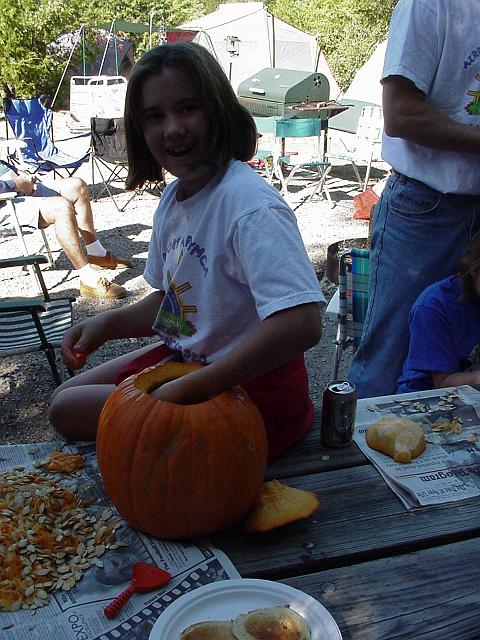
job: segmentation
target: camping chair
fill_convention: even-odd
[[[350,140],[347,144],[341,135],[339,139],[343,148],[339,151],[327,151],[328,159],[346,160],[351,163],[358,183],[362,192],[367,189],[371,168],[372,161],[381,158],[375,152],[380,150],[383,128],[383,114],[380,106],[357,101],[356,105],[352,104],[351,108],[330,119],[329,124],[329,130],[336,130],[355,135],[350,135]],[[366,164],[365,176],[362,180],[359,170],[359,165]],[[330,135],[329,148],[332,148],[332,138]],[[356,127],[352,132],[352,126]],[[347,104],[347,100],[342,101]]]
[[[20,225],[16,211],[15,204],[22,198],[15,192],[7,192],[0,195],[0,223],[5,216],[9,218],[13,225],[13,230],[20,244],[22,254],[27,257],[33,253],[29,251],[25,239],[25,233],[33,233],[37,232],[41,234],[43,243],[39,250],[45,249],[48,257],[48,262],[52,268],[54,264],[54,261],[50,246],[44,229],[39,229]],[[26,267],[34,279],[36,287],[41,291],[41,286],[36,277],[36,273],[32,267]]]
[[[89,156],[88,150],[79,157],[74,157],[59,149],[56,145],[53,138],[53,112],[47,105],[48,98],[43,96],[27,99],[5,98],[3,104],[5,118],[16,139],[23,141],[26,145],[22,148],[17,148],[14,153],[9,155],[9,161],[15,163],[19,168],[34,173],[45,173],[53,171],[54,176],[67,177],[72,176],[82,163],[88,160]]]
[[[284,197],[288,198],[288,185],[299,171],[305,171],[317,181],[314,189],[306,201],[309,201],[318,193],[322,195],[324,193],[331,207],[335,206],[326,183],[326,179],[332,167],[330,162],[324,161],[314,157],[307,157],[300,155],[291,155],[278,157],[276,161],[276,167],[275,174],[279,179],[282,185],[281,192]],[[286,168],[288,172],[286,176],[285,172]]]
[[[60,385],[64,377],[64,368],[62,360],[57,366],[55,349],[61,346],[61,342],[64,334],[73,324],[72,309],[72,303],[76,299],[72,297],[53,299],[48,294],[39,265],[47,262],[46,256],[38,255],[6,259],[0,259],[0,268],[33,266],[42,289],[42,298],[23,298],[0,301],[0,356],[14,355],[37,351],[43,351],[47,358],[56,385]]]
[[[146,190],[154,190],[160,196],[164,186],[163,178],[142,189],[136,189],[124,205],[120,208],[114,196],[114,183],[121,183],[120,187],[123,191],[128,171],[128,161],[123,118],[107,118],[91,117],[91,155],[92,185],[95,185],[95,174],[96,170],[100,175],[103,186],[100,193],[96,193],[94,199],[98,200],[106,191],[119,212],[123,211],[136,196],[141,194]]]
[[[353,248],[341,255],[339,261],[338,314],[337,337],[336,335],[332,376],[333,380],[337,379],[339,367],[343,351],[349,346],[357,348],[361,339],[368,302],[369,249]]]

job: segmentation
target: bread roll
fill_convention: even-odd
[[[231,630],[231,621],[206,621],[192,624],[182,632],[180,636],[180,640],[237,640]]]
[[[239,615],[233,620],[232,627],[233,634],[237,640],[309,640],[311,637],[311,632],[307,621],[299,614],[288,607],[282,606],[264,608],[252,611],[248,613]]]
[[[425,438],[422,428],[415,422],[405,418],[391,416],[380,419],[371,425],[366,433],[366,442],[371,448],[384,453],[400,463],[410,463],[412,459],[416,458],[425,450],[426,446]]]

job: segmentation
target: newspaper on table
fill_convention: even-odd
[[[61,590],[52,593],[48,604],[35,610],[21,609],[15,613],[0,612],[0,638],[16,640],[148,640],[152,627],[165,608],[184,594],[207,583],[239,577],[238,572],[226,555],[206,542],[197,545],[164,541],[139,533],[122,521],[122,525],[116,532],[116,538],[129,543],[121,548],[106,551],[98,566],[89,568],[73,588],[67,591]],[[61,480],[66,489],[75,485],[75,494],[90,503],[87,512],[98,517],[106,509],[116,512],[103,490],[93,444],[80,443],[70,446],[59,442],[24,445],[0,446],[0,473],[19,467],[37,471],[38,462],[48,456],[55,449],[82,454],[85,465],[74,475]],[[102,610],[130,584],[133,563],[139,561],[153,564],[172,573],[172,580],[160,589],[147,593],[135,593],[114,620],[109,620]],[[0,570],[0,585],[3,578]]]
[[[362,451],[372,462],[390,487],[398,496],[407,508],[446,503],[480,496],[480,392],[469,386],[462,386],[358,400],[354,440]],[[386,416],[396,416],[410,419],[420,424],[424,432],[427,445],[425,451],[417,458],[406,464],[397,463],[388,456],[369,447],[365,437],[368,427],[377,420]]]

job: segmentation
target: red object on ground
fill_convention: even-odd
[[[154,565],[141,562],[137,562],[133,564],[132,575],[132,582],[123,592],[108,605],[104,608],[104,612],[107,618],[111,619],[115,618],[134,593],[139,592],[146,592],[157,589],[167,583],[172,577],[170,573]]]
[[[371,212],[373,207],[379,200],[379,196],[370,188],[354,197],[353,201],[354,203],[354,209],[353,218],[363,220],[369,220],[371,216]]]

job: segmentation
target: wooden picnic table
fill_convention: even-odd
[[[301,590],[312,596],[325,606],[335,619],[345,640],[393,640],[399,638],[411,640],[479,640],[480,633],[480,502],[474,499],[408,511],[355,443],[344,449],[328,449],[321,446],[318,415],[313,428],[304,441],[269,465],[267,476],[292,486],[316,492],[321,506],[313,516],[268,533],[247,534],[235,529],[224,531],[211,538],[211,542],[227,554],[243,577],[276,580]]]

